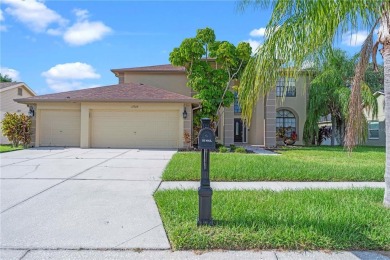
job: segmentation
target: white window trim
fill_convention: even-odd
[[[380,139],[379,136],[379,121],[372,121],[368,122],[368,139],[371,140],[376,140]],[[371,130],[376,131],[378,131],[378,137],[372,137],[370,136],[370,132]],[[378,127],[378,129],[370,129],[370,124],[372,123],[377,123]]]

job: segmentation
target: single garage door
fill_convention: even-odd
[[[40,129],[39,133],[40,139],[40,146],[55,146],[80,147],[80,111],[76,110],[41,110],[40,117]]]
[[[115,110],[109,111],[93,110],[91,114],[91,147],[96,148],[178,148],[179,140],[179,111],[172,110],[166,111],[119,111]]]

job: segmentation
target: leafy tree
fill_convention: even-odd
[[[13,147],[18,147],[21,142],[26,149],[29,143],[30,145],[31,139],[31,118],[24,114],[19,114],[6,112],[4,118],[2,121],[2,131],[3,135],[7,137],[10,142],[12,142]]]
[[[226,41],[216,41],[216,37],[214,31],[208,27],[204,29],[198,29],[195,37],[184,39],[181,44],[170,53],[170,62],[175,66],[184,66],[186,70],[188,81],[187,85],[197,93],[194,97],[200,99],[202,103],[201,109],[197,111],[194,117],[194,126],[200,126],[200,118],[204,117],[208,117],[215,123],[218,119],[218,114],[221,107],[228,107],[234,102],[234,94],[229,88],[234,80],[238,80],[251,55],[251,46],[247,43],[241,42],[236,46]]]
[[[364,80],[370,87],[373,93],[374,92],[379,91],[383,91],[384,87],[384,68],[382,65],[378,65],[378,69],[376,72],[372,63],[368,67],[365,74]]]
[[[327,51],[331,50],[337,36],[349,31],[353,32],[363,28],[369,28],[369,34],[362,46],[352,82],[352,89],[349,104],[349,114],[345,141],[345,145],[350,151],[356,145],[357,135],[363,126],[361,118],[362,105],[361,98],[361,83],[372,53],[373,63],[376,64],[375,58],[378,47],[382,46],[381,52],[384,62],[384,85],[386,102],[390,103],[390,0],[365,0],[343,1],[305,0],[255,0],[255,4],[265,7],[273,6],[273,11],[266,30],[266,38],[263,44],[258,50],[254,58],[250,60],[243,75],[239,90],[239,99],[242,110],[242,114],[250,123],[251,111],[258,98],[274,88],[280,69],[289,67],[291,76],[295,77],[304,64],[311,61],[320,59],[326,56]],[[386,185],[384,200],[384,205],[390,208],[390,160],[386,165],[385,179]],[[386,131],[386,150],[390,152],[390,131]],[[378,40],[374,45],[373,40],[374,32],[379,23]],[[390,106],[386,106],[386,122],[390,122]],[[253,3],[251,0],[242,0],[243,7]]]
[[[307,111],[308,115],[305,123],[304,132],[304,140],[306,144],[311,143],[319,133],[318,122],[321,116],[331,115],[332,123],[331,145],[333,146],[335,143],[336,132],[338,132],[338,136],[341,137],[340,143],[342,143],[344,132],[345,121],[348,117],[348,107],[350,96],[350,84],[353,77],[354,69],[357,57],[349,58],[345,52],[337,49],[328,55],[327,59],[320,67],[319,72],[311,83],[309,91],[309,97]],[[361,93],[364,104],[362,108],[366,108],[373,111],[374,118],[378,112],[378,105],[376,100],[367,84],[363,84]],[[368,128],[362,128],[362,132],[359,133],[359,139],[362,143],[366,140]],[[367,121],[363,114],[361,114],[363,122],[367,125]]]
[[[11,79],[8,75],[4,74],[6,75],[2,75],[0,72],[0,82],[13,82],[12,77]]]

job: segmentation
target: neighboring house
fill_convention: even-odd
[[[0,105],[1,109],[1,121],[2,121],[6,112],[12,113],[16,113],[20,114],[22,113],[27,114],[29,113],[29,109],[25,104],[21,104],[14,101],[14,99],[21,98],[26,98],[31,97],[36,95],[32,89],[26,84],[22,82],[0,82],[0,95],[1,101]],[[10,144],[9,140],[1,134],[1,144]]]
[[[35,146],[67,146],[101,148],[105,147],[118,148],[181,148],[186,146],[183,134],[192,132],[192,117],[193,111],[199,108],[199,100],[192,98],[194,94],[187,85],[187,79],[184,67],[176,67],[169,65],[164,65],[119,69],[111,69],[118,78],[118,84],[109,86],[45,95],[29,98],[18,99],[17,102],[34,106],[36,113],[36,133],[33,140]],[[308,79],[304,75],[296,81],[292,79],[278,81],[276,89],[266,97],[259,100],[254,110],[250,129],[245,126],[241,119],[241,111],[237,102],[229,108],[222,109],[219,123],[217,141],[225,145],[245,143],[270,147],[276,146],[276,129],[282,127],[289,127],[291,134],[294,130],[298,136],[296,144],[302,144],[303,127],[306,116],[306,107]],[[285,90],[287,95],[283,100],[281,97]]]
[[[385,121],[385,97],[383,91],[378,91],[373,94],[377,99],[378,107],[378,113],[377,117],[372,117],[372,111],[368,110],[369,109],[364,109],[364,114],[368,122],[368,136],[365,145],[372,146],[385,146],[386,142]],[[326,126],[331,127],[331,116],[330,114],[325,117],[321,117],[319,122],[319,126]],[[339,136],[336,136],[335,141],[335,145],[340,145],[341,141]],[[331,145],[330,137],[321,144],[324,145]]]
[[[368,136],[367,140],[365,144],[367,145],[374,146],[385,146],[386,142],[386,138],[385,117],[385,97],[384,92],[380,91],[378,91],[374,93],[374,95],[377,99],[378,105],[378,116],[375,118],[372,117],[372,111],[365,110],[365,114],[368,121]]]

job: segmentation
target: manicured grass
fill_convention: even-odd
[[[0,145],[0,153],[8,152],[12,151],[19,150],[23,149],[23,146],[20,146],[16,148],[13,148],[12,145],[2,145],[4,144]]]
[[[384,181],[385,159],[385,149],[374,147],[359,147],[350,155],[344,151],[342,147],[303,147],[301,148],[292,148],[281,150],[279,156],[270,156],[250,154],[220,153],[211,153],[210,166],[210,179],[213,181]],[[192,180],[200,180],[200,153],[191,152],[193,153],[179,153],[175,154],[165,170],[163,174],[163,180],[167,181]]]
[[[384,189],[353,189],[351,190],[309,190],[276,192],[270,191],[215,191],[213,197],[213,206],[212,210],[215,226],[210,227],[206,226],[197,227],[198,205],[198,196],[196,191],[171,190],[159,191],[154,195],[169,239],[174,250],[203,249],[230,249],[234,250],[253,249],[332,250],[390,250],[390,209],[383,208],[382,204],[384,193]]]

